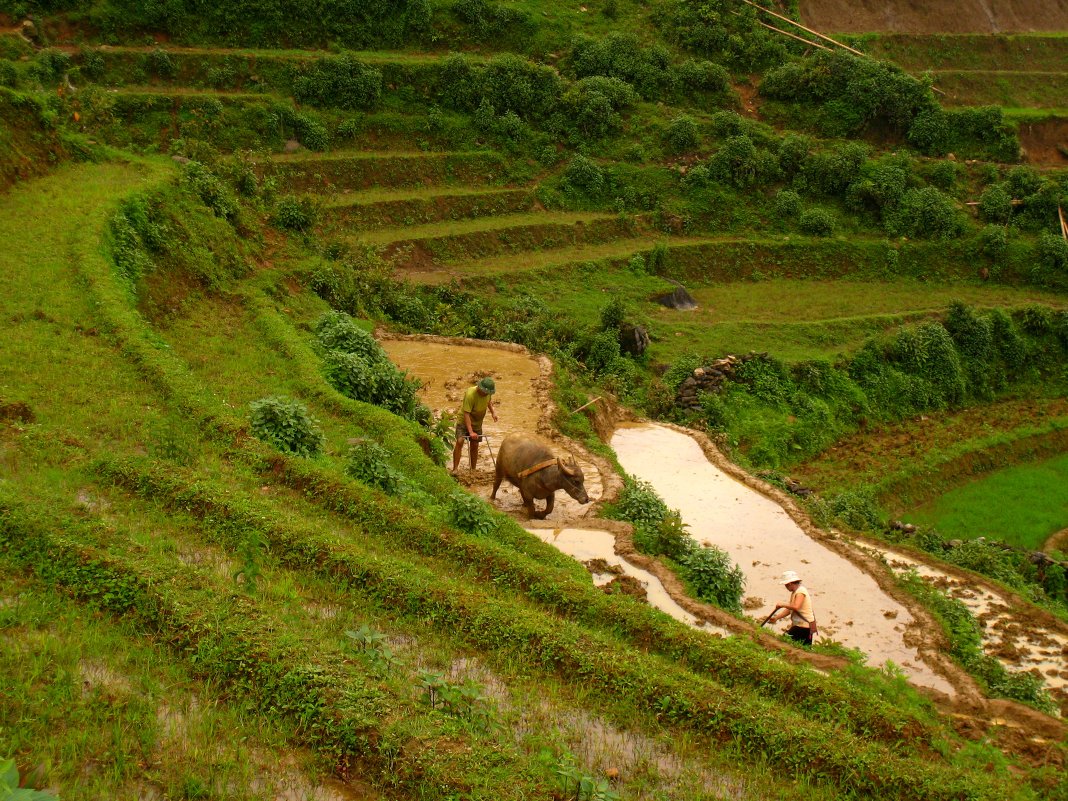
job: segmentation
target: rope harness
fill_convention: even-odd
[[[517,477],[521,479],[539,471],[555,465],[559,465],[559,458],[555,458],[537,464],[520,472]]]

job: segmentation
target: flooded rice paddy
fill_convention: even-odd
[[[382,338],[381,344],[393,362],[423,383],[419,396],[435,413],[456,414],[465,391],[483,376],[493,377],[496,387],[493,400],[499,422],[487,415],[482,429],[488,441],[479,448],[476,470],[470,471],[468,454],[465,448],[457,479],[473,492],[488,500],[492,489],[495,455],[504,437],[510,434],[539,434],[548,439],[551,433],[548,421],[550,410],[550,365],[547,359],[535,357],[519,346],[490,343],[455,342],[436,337]],[[573,454],[583,471],[590,504],[580,504],[562,491],[556,493],[554,510],[548,520],[559,523],[586,517],[603,494],[603,479],[600,468],[580,451],[561,444],[549,442],[556,455]],[[503,512],[518,516],[524,514],[520,492],[505,480],[492,504]],[[537,500],[536,509],[542,509],[545,503]]]
[[[812,594],[821,636],[861,650],[875,666],[889,661],[901,668],[913,683],[955,696],[954,685],[921,657],[932,641],[907,607],[893,597],[837,542],[832,548],[802,528],[777,502],[733,477],[714,463],[694,438],[671,427],[643,423],[619,428],[610,442],[626,472],[651,483],[671,509],[678,508],[694,539],[723,548],[745,572],[750,613],[761,619],[788,595],[776,579],[785,570],[798,570]],[[594,514],[607,485],[618,480],[605,465],[571,442],[554,437],[551,427],[550,363],[518,346],[421,336],[381,340],[392,361],[422,382],[421,398],[434,412],[455,414],[465,390],[485,374],[495,379],[498,423],[487,417],[483,427],[490,447],[481,447],[476,470],[469,470],[466,450],[456,480],[488,501],[494,475],[492,459],[507,434],[539,434],[561,455],[572,452],[584,470],[586,489],[593,503],[582,505],[558,491],[554,511],[543,524],[529,524],[529,532],[588,566],[598,587],[615,581],[674,618],[705,631],[726,636],[730,633],[687,610],[693,606],[684,598],[674,599],[657,576],[616,554],[615,534],[584,520]],[[1029,670],[1040,676],[1063,706],[1068,691],[1068,635],[1053,627],[1020,623],[1019,610],[1013,609],[1010,600],[987,588],[967,586],[961,580],[897,553],[880,552],[895,572],[912,568],[966,604],[984,627],[984,647],[1014,670]],[[506,481],[493,504],[499,509],[525,521],[519,492]]]
[[[705,631],[728,636],[727,630],[702,621],[679,605],[668,593],[659,579],[647,571],[633,565],[615,553],[615,535],[608,531],[582,528],[527,528],[529,532],[579,561],[590,566],[595,585],[604,586],[622,574],[638,582],[644,590],[646,603],[687,624]]]
[[[881,665],[889,660],[906,672],[912,682],[953,695],[953,685],[921,659],[917,645],[922,640],[915,619],[906,607],[886,593],[872,577],[850,561],[811,537],[776,503],[713,465],[695,439],[670,428],[649,423],[619,428],[611,442],[622,467],[637,478],[649,482],[672,509],[678,509],[695,540],[720,547],[741,567],[746,577],[746,594],[764,601],[754,613],[762,617],[770,613],[775,603],[787,600],[788,594],[776,579],[786,570],[797,570],[811,594],[821,637],[833,639],[867,654],[871,664]]]
[[[921,562],[915,558],[883,546],[871,548],[885,560],[891,569],[898,573],[912,570],[946,594],[964,604],[980,624],[984,651],[1000,660],[1010,671],[1027,671],[1040,678],[1062,710],[1068,707],[1068,633],[1035,615],[1031,610],[1017,608],[1009,596],[976,581],[966,581],[958,576]]]

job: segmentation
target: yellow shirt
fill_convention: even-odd
[[[789,603],[800,608],[800,612],[791,610],[791,621],[792,625],[804,628],[808,628],[810,623],[814,621],[814,615],[808,589],[801,585],[792,593]]]
[[[461,407],[461,415],[465,413],[471,414],[472,423],[479,423],[485,416],[491,397],[489,394],[483,394],[479,392],[477,386],[472,386],[465,393]]]

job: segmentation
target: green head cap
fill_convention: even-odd
[[[487,376],[481,379],[478,383],[477,386],[483,393],[491,395],[495,393],[495,382],[491,377]]]

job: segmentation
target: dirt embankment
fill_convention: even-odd
[[[1068,30],[1068,0],[970,0],[926,2],[914,0],[800,0],[801,20],[807,25],[821,31],[840,33],[891,32],[928,34],[941,33],[1018,33]]]

